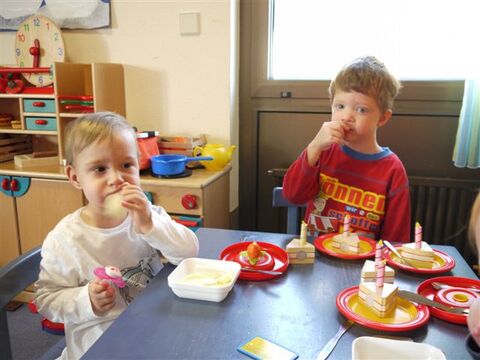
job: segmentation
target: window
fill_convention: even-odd
[[[477,46],[479,37],[478,28],[478,16],[480,12],[480,2],[475,0],[329,0],[269,0],[269,31],[268,80],[327,80],[332,78],[342,65],[361,55],[374,55],[384,62],[391,71],[402,80],[448,80],[463,79],[478,70],[479,59]]]

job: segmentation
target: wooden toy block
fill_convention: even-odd
[[[303,244],[301,239],[295,238],[287,245],[286,250],[289,257],[289,262],[292,264],[310,264],[314,263],[315,257],[315,247],[311,244],[307,242]]]
[[[314,263],[315,257],[315,249],[313,245],[307,242],[307,224],[302,221],[300,238],[295,238],[286,246],[286,250],[291,264],[310,264]]]

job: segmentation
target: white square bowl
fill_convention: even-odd
[[[445,356],[441,350],[431,345],[401,340],[397,340],[375,337],[364,336],[356,339],[352,342],[352,360],[364,360],[379,359],[386,360],[390,359],[415,360],[421,359],[430,360],[446,360]]]
[[[208,259],[198,258],[186,258],[177,267],[168,277],[168,284],[174,293],[179,297],[200,300],[219,302],[225,299],[225,298],[233,287],[240,273],[241,267],[239,263],[228,261]],[[214,276],[225,275],[230,275],[231,280],[226,283],[206,285],[198,283],[192,283],[185,280],[187,276],[195,273],[200,273]]]

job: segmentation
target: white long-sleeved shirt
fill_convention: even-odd
[[[39,279],[36,284],[37,290],[35,302],[40,313],[51,321],[64,323],[67,348],[62,353],[61,359],[79,359],[127,306],[124,300],[125,291],[130,289],[129,296],[136,293],[136,288],[129,283],[121,292],[116,287],[116,304],[105,316],[98,316],[94,314],[88,294],[88,283],[95,278],[93,271],[96,267],[113,265],[124,271],[137,266],[141,260],[148,259],[155,261],[161,267],[155,248],[171,263],[177,264],[184,258],[197,256],[198,252],[198,239],[190,229],[173,221],[163,208],[151,204],[153,227],[148,234],[136,234],[130,214],[119,226],[107,229],[96,228],[86,224],[80,217],[82,208],[63,218],[47,236],[42,246]]]

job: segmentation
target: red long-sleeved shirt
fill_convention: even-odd
[[[289,168],[283,180],[283,194],[290,202],[300,204],[307,203],[305,218],[306,222],[311,212],[315,209],[313,200],[320,198],[325,200],[318,202],[322,208],[316,210],[322,216],[336,217],[342,224],[344,216],[348,213],[351,217],[351,229],[358,234],[377,239],[383,239],[395,242],[410,242],[410,204],[408,180],[403,164],[397,156],[387,148],[376,154],[363,154],[344,146],[332,145],[329,149],[322,152],[316,166],[309,167],[306,149]]]

